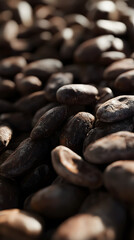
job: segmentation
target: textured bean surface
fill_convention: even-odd
[[[31,138],[35,140],[35,139],[39,139],[47,137],[51,135],[57,128],[61,126],[61,125],[66,119],[68,115],[68,110],[66,106],[60,106],[51,109],[44,114],[39,120],[36,125],[33,129],[31,133]]]
[[[86,136],[90,129],[92,129],[94,123],[94,119],[95,120],[93,115],[89,113],[84,112],[80,112],[70,119],[64,127],[62,132],[61,133],[60,140],[60,144],[65,146],[69,148],[78,153],[81,153],[82,149],[83,142]]]
[[[89,144],[86,148],[84,152],[84,156],[87,161],[95,164],[108,164],[115,161],[122,159],[123,160],[127,159],[130,160],[134,158],[134,133],[133,133],[126,131],[119,131],[121,132],[114,133],[102,138],[98,140],[93,143]]]
[[[32,142],[30,138],[29,138],[25,140],[24,140],[12,154],[7,158],[5,162],[1,165],[0,170],[1,175],[3,175],[9,178],[14,178],[24,174],[25,173],[30,169],[40,163],[41,159],[45,161],[44,156],[47,157],[48,147],[48,146],[47,142],[41,142],[39,141],[38,143]]]
[[[122,95],[111,99],[108,101],[107,101],[99,107],[96,114],[98,119],[103,122],[114,122],[126,119],[127,118],[132,117],[134,114],[134,96],[132,95]]]
[[[134,240],[133,176],[134,152],[134,84],[134,0],[37,0],[0,0],[0,240],[130,240]]]
[[[95,141],[108,135],[119,131],[131,131],[129,132],[133,131],[134,128],[133,119],[129,118],[131,119],[126,119],[126,120],[113,123],[102,123],[101,121],[100,126],[96,126],[95,128],[90,130],[87,135],[84,141],[83,147],[85,150],[86,146],[87,146],[91,143]]]
[[[75,184],[75,185],[87,187],[93,189],[91,188],[96,188],[100,186],[101,186],[102,182],[101,173],[97,168],[91,165],[86,162],[78,155],[69,149],[63,146],[59,146],[53,150],[52,153],[52,163],[54,168],[58,174],[71,183]]]
[[[32,121],[32,125],[35,126],[36,124],[43,115],[49,110],[59,105],[59,104],[55,102],[56,103],[51,102],[53,103],[49,103],[47,104],[43,107],[38,110],[35,114]]]

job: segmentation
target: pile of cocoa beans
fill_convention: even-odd
[[[7,240],[134,240],[134,0],[66,0],[0,0],[0,240]]]

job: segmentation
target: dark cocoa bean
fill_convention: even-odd
[[[133,116],[134,114],[134,96],[132,95],[122,95],[111,99],[107,101],[99,107],[96,114],[98,119],[103,122],[113,122],[120,121]]]
[[[22,142],[21,143],[17,148],[6,160],[0,167],[0,175],[4,176],[8,178],[14,178],[19,177],[27,173],[30,169],[35,167],[39,165],[42,161],[47,162],[47,159],[49,150],[48,143],[45,141],[32,142],[30,138],[28,138]]]
[[[64,106],[59,106],[51,109],[44,114],[39,120],[33,129],[30,136],[31,136],[32,140],[35,140],[45,138],[52,135],[64,122],[67,119],[68,115],[68,110],[67,106],[66,106],[62,105]]]
[[[60,140],[60,144],[65,146],[69,148],[75,152],[79,153],[83,152],[82,151],[83,142],[88,132],[92,129],[94,122],[95,119],[93,115],[89,113],[85,112],[80,112],[75,115],[69,120],[68,121],[64,127],[61,133]]]
[[[69,148],[62,146],[58,146],[53,150],[51,154],[52,158],[52,162],[53,166],[57,173],[67,181],[76,185],[90,188],[91,189],[100,187],[102,183],[101,173],[95,166],[91,165],[86,162],[78,155],[74,152],[69,149]]]
[[[95,87],[91,85],[79,84],[69,84],[71,85],[64,86],[60,88],[59,89],[56,94],[58,102],[62,103],[63,104],[72,105],[76,104],[81,105],[87,105],[94,104],[96,100],[97,94],[98,96],[98,91]]]
[[[53,184],[49,186],[46,188],[44,188],[33,195],[30,202],[30,209],[31,209],[40,214],[50,218],[65,218],[71,216],[76,213],[81,205],[87,194],[87,192],[83,189],[79,187],[64,182],[62,183],[58,184]]]
[[[26,60],[22,57],[21,56],[19,57],[15,56],[17,57],[11,57],[4,59],[0,62],[0,76],[7,77],[14,77],[17,73],[21,72],[21,71],[26,65]]]
[[[59,60],[55,59],[42,59],[44,60],[39,60],[31,63],[26,66],[24,70],[24,73],[27,75],[32,75],[37,77],[43,81],[46,81],[50,75],[58,71],[60,71],[63,65],[62,64]]]
[[[133,185],[134,171],[134,162],[132,161],[124,160],[126,161],[120,161],[113,163],[107,167],[104,173],[104,183],[106,187],[114,197],[124,202],[131,203],[133,203],[134,199],[134,189]]]
[[[12,209],[14,210],[9,210],[1,211],[0,216],[0,235],[2,236],[2,240],[3,239],[17,240],[18,238],[21,240],[30,240],[34,238],[35,239],[40,239],[41,236],[43,232],[44,224],[43,220],[35,215],[18,209]]]
[[[58,73],[54,74],[49,78],[44,90],[45,90],[46,96],[46,98],[50,101],[56,101],[56,93],[59,88],[65,85],[71,84],[73,81],[73,75],[70,73]]]
[[[75,58],[77,62],[84,63],[96,63],[100,57],[102,53],[110,49],[112,45],[112,42],[114,38],[114,36],[110,35],[104,35],[106,36],[102,36],[88,40],[80,45],[76,50],[75,53]]]
[[[129,132],[125,131],[119,131],[121,132],[114,133],[102,138],[98,140],[93,143],[89,144],[86,148],[84,152],[84,156],[87,161],[91,163],[98,164],[108,164],[112,162],[117,161],[121,159],[124,160],[128,159],[129,160],[133,160],[134,156],[134,133]]]

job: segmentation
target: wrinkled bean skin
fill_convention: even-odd
[[[65,146],[69,148],[75,152],[80,153],[81,153],[82,149],[83,142],[85,138],[87,133],[92,129],[94,121],[94,117],[92,114],[84,112],[80,112],[77,114],[73,116],[66,124],[63,129],[61,133],[60,140],[60,144]]]
[[[51,154],[52,158],[52,162],[53,166],[57,173],[67,181],[68,181],[73,184],[80,186],[87,187],[91,189],[97,188],[101,186],[102,184],[102,180],[101,173],[95,166],[91,165],[86,162],[78,155],[74,152],[69,149],[69,148],[63,146],[59,146],[54,149],[53,150]]]
[[[38,110],[35,114],[32,121],[32,125],[35,126],[36,124],[43,115],[49,110],[54,107],[58,106],[60,104],[56,103],[49,103],[47,104],[43,107]]]
[[[49,148],[48,147],[48,143],[45,141],[40,141],[37,143],[32,142],[30,138],[28,138],[22,142],[21,143],[17,148],[6,160],[0,167],[0,175],[4,176],[8,178],[15,178],[24,175],[27,171],[36,166],[42,161],[47,161],[48,152]]]
[[[104,182],[106,187],[111,193],[115,198],[119,199],[124,202],[132,204],[134,200],[134,194],[133,189],[134,189],[133,185],[134,171],[134,162],[132,161],[124,160],[126,161],[120,161],[113,163],[107,167],[104,173]]]
[[[51,185],[46,188],[44,188],[37,192],[32,196],[29,204],[31,209],[40,214],[50,218],[65,218],[71,216],[77,212],[81,205],[87,195],[87,191],[84,189],[70,184],[63,181],[62,183],[55,183]]]
[[[102,123],[102,121],[100,126],[97,126],[89,131],[84,141],[83,145],[83,149],[85,149],[89,144],[93,142],[110,134],[120,131],[128,131],[132,132],[134,128],[133,123],[133,119],[126,119],[126,120],[118,122],[112,123]]]
[[[124,208],[117,202],[105,193],[101,193],[100,195],[90,196],[86,199],[79,214],[76,215],[68,219],[61,224],[53,235],[52,240],[85,240],[90,239],[88,240],[97,239],[97,240],[104,239],[108,239],[110,240],[119,239],[121,240],[123,235],[122,234],[123,226],[125,226],[126,216],[126,214]]]
[[[84,110],[84,106],[75,105],[73,106],[59,105],[59,104],[55,106],[55,103],[54,106],[46,111],[46,109],[45,108],[45,113],[41,116],[33,129],[31,133],[31,136],[32,140],[45,139],[43,138],[51,137],[53,133],[54,134],[61,128],[62,124],[64,124],[68,117],[69,117],[79,112],[80,111]]]
[[[111,99],[107,101],[98,108],[96,115],[99,120],[103,122],[113,122],[120,121],[133,116],[134,114],[134,96],[132,95],[122,95]]]
[[[53,132],[56,131],[67,118],[68,116],[68,111],[67,107],[63,105],[56,107],[49,110],[44,114],[43,115],[39,120],[33,129],[31,133],[31,138],[34,140],[45,138],[52,135]]]
[[[100,139],[88,145],[84,151],[84,156],[87,161],[91,163],[98,164],[108,164],[112,162],[117,161],[121,159],[124,160],[128,159],[129,160],[133,160],[134,156],[134,133],[133,133],[126,131],[119,131],[121,132],[114,133]]]
[[[77,84],[69,84],[71,85],[64,86],[58,89],[58,90],[56,94],[58,102],[64,104],[71,105],[78,104],[83,105],[87,105],[95,103],[96,99],[97,94],[98,96],[98,91],[95,87],[91,85]]]

